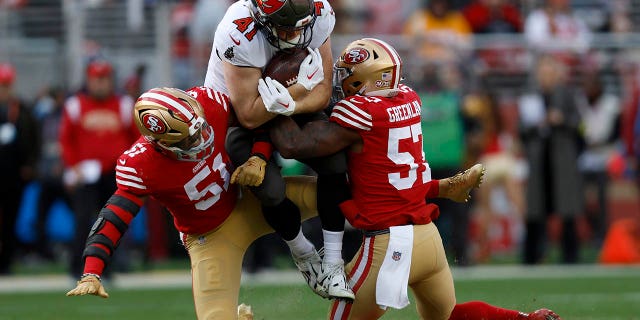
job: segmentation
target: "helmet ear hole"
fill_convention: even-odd
[[[376,50],[373,50],[373,57],[375,61],[377,58],[378,60],[379,56]]]
[[[356,81],[351,84],[355,87],[359,87],[362,83],[361,81]]]

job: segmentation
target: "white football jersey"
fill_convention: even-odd
[[[257,25],[253,20],[251,11],[258,10],[252,5],[251,0],[241,0],[234,3],[228,8],[224,17],[218,26],[215,33],[212,50],[205,79],[204,85],[217,91],[229,94],[224,78],[222,60],[226,61],[234,65],[259,68],[263,69],[277,51],[267,40],[263,33],[257,29]],[[318,48],[328,39],[334,27],[335,21],[335,15],[332,8],[327,0],[316,0],[314,4],[317,17],[312,29],[312,38],[309,48]]]

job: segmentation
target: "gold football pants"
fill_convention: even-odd
[[[241,276],[242,260],[246,250],[253,241],[262,236],[273,231],[264,219],[260,209],[260,203],[247,189],[243,189],[243,196],[225,222],[216,229],[202,235],[185,235],[184,242],[190,256],[192,277],[192,287],[197,318],[201,320],[207,319],[236,319]],[[317,215],[316,204],[316,181],[314,177],[306,176],[286,177],[286,196],[295,203],[300,210],[303,221]]]
[[[440,235],[437,228],[432,222],[426,225],[414,225],[414,236],[408,287],[413,291],[418,313],[422,319],[439,320],[444,320],[448,318],[455,305],[455,295],[453,279],[448,264]],[[334,301],[329,310],[329,319],[335,320],[358,319],[379,319],[385,312],[376,304],[376,285],[378,274],[386,254],[390,233],[365,238],[357,254],[346,267],[345,271],[355,294],[355,300],[353,304],[349,304],[342,301]]]

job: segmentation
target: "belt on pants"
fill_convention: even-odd
[[[365,230],[364,233],[364,237],[374,237],[379,235],[388,234],[390,233],[390,229],[388,228],[384,228],[386,229],[374,230]]]

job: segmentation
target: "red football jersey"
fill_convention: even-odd
[[[356,221],[349,221],[356,227],[368,230],[383,229],[392,226],[410,224],[414,222],[430,222],[429,216],[434,208],[426,205],[425,199],[428,189],[427,183],[431,180],[431,172],[423,151],[421,123],[421,102],[417,94],[409,87],[400,84],[400,93],[393,97],[351,96],[337,103],[332,112],[330,120],[350,129],[358,130],[363,140],[362,152],[349,152],[348,170],[353,199],[360,212]]]
[[[142,137],[129,149],[120,156],[116,169],[116,181],[119,189],[140,196],[152,196],[160,202],[172,213],[177,230],[184,233],[197,234],[208,232],[220,225],[230,214],[234,207],[238,196],[236,188],[230,184],[230,176],[232,172],[231,162],[224,147],[226,138],[230,108],[228,97],[205,87],[196,87],[187,91],[201,103],[205,112],[205,118],[214,131],[214,152],[207,158],[200,161],[183,161],[172,159],[155,150],[153,145]]]

